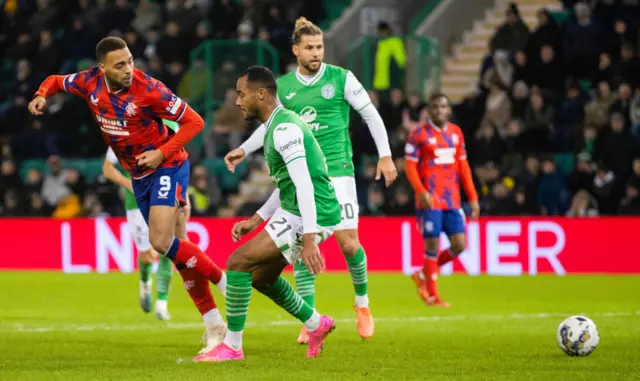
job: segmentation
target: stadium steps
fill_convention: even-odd
[[[462,100],[465,96],[473,92],[477,87],[482,60],[488,52],[489,42],[496,29],[500,26],[504,19],[504,12],[511,0],[497,0],[494,7],[486,11],[484,19],[475,21],[471,30],[464,33],[462,41],[453,48],[451,56],[446,59],[443,73],[442,86],[443,91],[455,102]],[[562,11],[561,5],[556,0],[516,0],[521,16],[531,30],[536,26],[536,12],[541,8],[547,8],[552,11]]]

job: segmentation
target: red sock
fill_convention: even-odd
[[[183,264],[188,268],[192,268],[207,279],[215,284],[220,282],[222,275],[222,270],[196,245],[189,241],[176,238],[175,238],[166,255],[178,263]]]
[[[433,258],[425,257],[422,271],[425,278],[425,283],[429,296],[438,298],[437,285],[438,269],[438,265],[437,260]]]
[[[440,267],[449,262],[452,261],[455,257],[450,249],[439,251],[437,263],[438,267]]]
[[[216,307],[216,303],[210,289],[210,284],[203,276],[194,269],[190,268],[183,268],[179,272],[183,280],[183,283],[185,288],[193,302],[199,311],[202,316]]]

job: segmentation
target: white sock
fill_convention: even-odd
[[[242,349],[242,340],[243,332],[242,330],[237,332],[231,331],[232,330],[227,330],[226,335],[224,341],[224,343],[230,347],[235,350],[239,350]]]
[[[220,280],[216,285],[222,294],[226,296],[226,292],[227,280],[226,274],[223,272]]]
[[[418,276],[420,280],[425,280],[425,277],[423,272],[421,271],[423,270],[419,270],[418,272]]]
[[[223,321],[220,313],[218,309],[215,308],[202,315],[205,324],[216,324]]]
[[[355,302],[356,306],[360,308],[369,306],[369,300],[368,295],[361,296],[357,295],[355,297]]]
[[[314,331],[319,328],[320,324],[320,315],[314,310],[313,314],[312,315],[308,320],[304,322],[304,326],[306,327],[308,332]]]
[[[166,312],[168,307],[168,301],[166,300],[156,300],[156,311]]]

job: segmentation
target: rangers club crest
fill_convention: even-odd
[[[133,103],[128,103],[125,110],[127,116],[130,117],[136,114],[137,106]]]
[[[335,89],[332,85],[328,84],[324,86],[323,86],[321,90],[321,95],[322,93],[323,98],[327,99],[331,99],[334,97],[335,93]]]

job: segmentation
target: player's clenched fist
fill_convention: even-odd
[[[38,96],[35,98],[29,103],[28,108],[29,112],[34,115],[42,115],[44,110],[46,106],[46,100],[43,96]]]
[[[244,149],[238,148],[231,151],[225,155],[224,160],[227,167],[230,172],[235,172],[236,166],[243,162],[246,156]]]
[[[154,150],[146,151],[136,157],[139,166],[145,168],[156,169],[165,159],[163,154],[160,150],[156,149]]]

